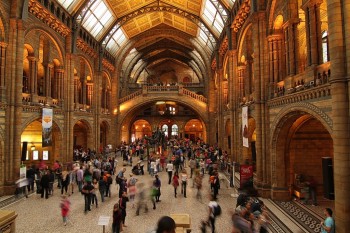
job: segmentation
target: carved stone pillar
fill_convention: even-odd
[[[333,130],[332,134],[334,155],[334,168],[335,210],[336,233],[343,233],[348,232],[350,228],[350,200],[349,196],[350,184],[350,142],[349,127],[350,123],[349,108],[349,73],[346,73],[346,61],[349,60],[344,51],[349,50],[345,45],[350,43],[349,31],[344,31],[344,27],[349,24],[350,14],[348,10],[350,9],[349,2],[340,0],[327,1],[327,6],[329,37],[329,48],[332,73],[330,81],[331,85],[332,101],[332,110]]]
[[[322,42],[320,39],[321,35],[320,28],[321,30],[320,21],[320,11],[319,7],[322,1],[318,0],[311,0],[307,2],[301,7],[304,9],[305,13],[306,29],[307,47],[308,51],[307,54],[308,64],[309,66],[314,65],[318,65],[322,59],[322,57],[320,51],[322,52]]]
[[[74,98],[75,108],[77,109],[79,105],[79,93],[78,86],[80,81],[78,76],[74,76]]]
[[[5,85],[6,84],[5,79],[5,72],[6,68],[5,64],[6,58],[6,50],[7,44],[3,42],[0,42],[0,102],[4,102],[6,100]]]
[[[242,65],[242,63],[239,67],[238,65],[238,88],[239,86],[238,93],[239,93],[238,97],[239,97],[238,101],[242,102],[245,95],[244,81],[245,77],[246,65]]]
[[[64,69],[61,68],[61,67],[57,67],[55,71],[55,98],[59,99],[57,100],[62,100],[63,98],[63,81]]]

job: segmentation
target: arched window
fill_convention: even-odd
[[[329,58],[329,54],[328,50],[329,52],[328,36],[328,31],[323,31],[322,36],[322,49],[323,63],[325,63],[329,61],[330,60]]]
[[[162,127],[162,130],[167,138],[168,135],[168,125],[164,124]]]
[[[178,136],[178,127],[175,123],[173,126],[172,124],[172,130],[171,135],[174,136]]]

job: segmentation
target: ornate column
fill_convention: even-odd
[[[55,70],[55,90],[56,94],[55,99],[56,97],[59,101],[60,103],[63,98],[63,89],[64,85],[63,83],[64,69],[61,67],[57,67]]]
[[[256,127],[255,131],[256,133],[256,171],[254,175],[254,184],[257,188],[262,196],[269,196],[271,190],[266,190],[267,176],[268,172],[267,165],[268,160],[266,155],[267,145],[267,140],[266,132],[268,127],[267,125],[266,113],[267,109],[265,101],[267,95],[266,88],[269,82],[269,68],[267,63],[269,59],[268,42],[266,39],[266,19],[265,12],[257,12],[252,16],[253,28],[253,37],[255,59],[254,60],[254,73],[255,77],[254,80],[255,84],[254,99],[255,101],[254,108]],[[272,45],[274,53],[274,57],[278,58],[278,48],[279,44],[276,40],[272,40]],[[276,66],[277,72],[273,68],[273,74],[276,79],[278,78],[278,61],[273,61],[273,65]],[[287,194],[288,189],[285,190]]]
[[[86,83],[86,89],[87,95],[86,97],[85,104],[90,106],[90,108],[93,107],[94,103],[93,102],[93,83]]]
[[[307,56],[308,62],[308,66],[321,64],[320,63],[320,59],[323,59],[322,58],[318,52],[322,51],[320,37],[321,34],[320,29],[320,21],[319,15],[320,17],[320,11],[319,7],[322,1],[318,0],[309,0],[309,1],[305,3],[302,7],[305,12],[306,30],[307,50],[308,48]]]
[[[80,80],[78,76],[74,76],[74,99],[75,109],[78,109],[79,107],[79,97],[80,93],[79,92],[78,87]]]
[[[84,107],[85,107],[87,103],[87,83],[85,79],[86,78],[80,78],[81,86],[81,97],[82,103],[80,103],[84,105]]]
[[[344,31],[344,27],[350,28],[346,26],[350,21],[349,11],[350,7],[348,1],[336,0],[327,1],[329,38],[329,48],[332,73],[330,81],[332,97],[332,109],[333,131],[332,135],[334,154],[334,170],[335,206],[335,211],[336,233],[343,233],[348,232],[350,228],[350,200],[349,196],[350,184],[350,142],[349,127],[350,123],[349,108],[349,73],[346,73],[346,63],[349,57],[345,57],[345,51],[350,50],[344,45],[349,45],[349,31]]]
[[[280,81],[283,80],[283,75],[282,68],[283,70],[282,53],[282,35],[278,34],[274,34],[267,37],[268,42],[269,54],[269,87],[270,85],[269,96],[269,97],[273,99],[276,88],[276,84]]]
[[[242,64],[241,63],[238,67],[238,94],[238,101],[241,102],[243,101],[243,97],[245,97],[245,93],[244,84],[245,75],[246,65]]]
[[[12,15],[9,21],[9,44],[8,49],[6,52],[6,76],[5,81],[7,88],[6,92],[7,96],[7,108],[5,114],[5,127],[4,149],[5,153],[3,158],[6,163],[4,163],[4,177],[0,178],[4,181],[4,186],[0,187],[5,194],[12,195],[15,188],[14,182],[19,178],[19,171],[21,160],[21,140],[22,126],[21,128],[22,120],[22,88],[23,66],[23,57],[24,35],[25,27],[24,29],[23,21],[16,15],[16,12],[12,12]]]

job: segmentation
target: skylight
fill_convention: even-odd
[[[209,25],[214,28],[217,34],[217,36],[220,35],[224,27],[225,22],[227,18],[227,13],[222,5],[217,1],[206,0],[205,5],[205,7],[203,13],[203,20]]]
[[[88,31],[98,40],[99,40],[101,36],[105,33],[108,28],[113,22],[115,18],[103,0],[97,0],[95,1],[90,1],[91,5],[89,5],[83,17],[82,26]]]
[[[108,42],[107,40],[106,48],[110,53],[114,55],[116,54],[118,50],[126,39],[126,37],[125,35],[119,26],[118,25],[113,29],[117,29],[113,34],[108,37]]]
[[[215,38],[213,36],[203,24],[202,23],[200,24],[199,37],[200,41],[203,43],[204,47],[208,46],[210,50],[213,51],[215,47],[216,43]]]
[[[74,6],[75,5],[80,1],[70,0],[57,0],[59,4],[61,4],[68,12],[72,13]]]

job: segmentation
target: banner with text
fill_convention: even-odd
[[[45,147],[52,146],[52,129],[53,113],[53,109],[43,108],[42,119],[42,147]]]
[[[243,142],[243,146],[245,147],[249,147],[248,134],[249,134],[248,129],[248,107],[246,106],[245,105],[242,109],[242,130]]]
[[[252,185],[252,182],[250,182],[253,176],[253,166],[249,165],[241,165],[240,168],[240,186],[241,188],[246,187]]]

